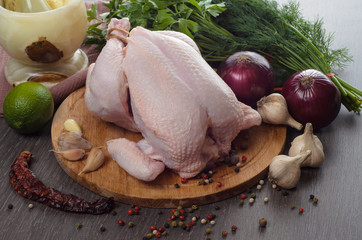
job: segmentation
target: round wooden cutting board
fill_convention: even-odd
[[[267,170],[272,158],[280,153],[283,149],[286,138],[286,127],[265,124],[241,132],[234,142],[237,152],[240,157],[244,155],[248,158],[243,164],[238,173],[234,171],[235,166],[231,167],[223,164],[215,168],[216,172],[212,177],[215,182],[205,185],[198,185],[199,179],[190,179],[185,183],[181,183],[180,177],[168,169],[151,182],[140,181],[126,173],[110,156],[105,149],[106,163],[97,171],[77,176],[85,164],[86,159],[78,161],[68,161],[55,153],[56,159],[67,174],[80,184],[92,191],[105,197],[114,197],[116,201],[147,207],[158,208],[171,208],[179,206],[187,207],[196,204],[201,205],[225,199],[235,195],[254,185],[267,174]],[[84,95],[85,88],[82,88],[71,94],[59,107],[54,117],[51,130],[51,134],[54,150],[58,149],[58,138],[63,130],[63,124],[66,119],[71,118],[77,121],[83,130],[83,136],[95,146],[106,146],[107,140],[123,137],[135,141],[142,139],[141,134],[131,132],[106,122],[92,115],[85,106]],[[222,182],[222,187],[217,186],[217,182]],[[174,187],[177,182],[179,188]],[[246,149],[245,144],[249,145]]]

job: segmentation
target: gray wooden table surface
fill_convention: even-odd
[[[164,239],[234,239],[342,239],[354,240],[362,239],[362,195],[361,191],[362,179],[362,131],[361,116],[348,112],[343,106],[340,113],[332,124],[316,133],[324,145],[326,158],[325,163],[318,169],[303,169],[301,180],[296,189],[285,192],[272,189],[270,183],[266,183],[260,191],[255,186],[250,190],[258,195],[254,204],[239,205],[240,195],[226,200],[202,206],[187,218],[197,215],[204,219],[209,214],[216,214],[215,225],[197,223],[189,232],[178,227],[168,229],[168,235]],[[22,150],[29,150],[35,155],[35,161],[30,165],[33,172],[47,185],[67,193],[71,193],[88,200],[100,197],[77,183],[66,174],[58,164],[51,150],[50,124],[38,134],[30,136],[24,136],[16,133],[6,125],[4,119],[0,119],[0,239],[142,239],[149,231],[150,225],[163,226],[170,214],[170,209],[141,208],[139,215],[131,216],[127,214],[130,205],[117,203],[115,209],[116,214],[107,214],[98,216],[67,213],[50,208],[23,198],[12,189],[9,183],[9,167]],[[330,32],[335,32],[335,41],[333,46],[349,48],[354,57],[354,62],[338,74],[344,79],[362,89],[361,73],[362,59],[362,2],[358,0],[341,1],[337,0],[302,0],[301,4],[302,14],[311,20],[320,15],[324,20],[326,29]],[[288,128],[287,150],[291,141],[298,133]],[[266,228],[260,228],[258,224],[259,218],[266,218],[268,222]],[[314,205],[309,198],[311,193],[320,200]],[[118,218],[126,222],[126,226],[117,225]],[[232,224],[238,227],[235,233],[230,232]],[[229,232],[226,238],[221,237],[223,229]],[[136,225],[132,229],[127,226],[130,220]],[[204,231],[209,227],[213,231],[207,236]],[[267,204],[263,202],[265,196],[270,200]],[[35,204],[33,209],[28,208],[29,203]],[[299,208],[305,209],[303,214],[298,213]],[[77,223],[81,223],[84,227],[77,229]],[[8,209],[9,204],[13,204],[13,209]],[[103,226],[106,231],[99,230]],[[295,209],[290,208],[295,205]]]

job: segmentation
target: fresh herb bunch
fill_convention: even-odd
[[[225,10],[224,3],[213,4],[210,0],[203,0],[199,1],[193,0],[143,0],[129,0],[125,1],[119,0],[112,0],[103,4],[109,9],[109,12],[104,13],[97,17],[97,9],[94,4],[87,12],[88,21],[96,20],[96,22],[89,27],[87,32],[88,34],[85,44],[97,44],[101,48],[106,44],[105,38],[107,31],[98,27],[102,24],[107,26],[111,18],[119,18],[128,17],[132,27],[140,26],[152,30],[172,30],[184,33],[194,39],[200,27],[213,29],[216,33],[232,37],[233,35],[214,23],[212,19],[216,17]]]
[[[258,52],[269,58],[273,66],[287,72],[288,76],[294,72],[312,68],[327,74],[339,89],[342,97],[342,102],[349,111],[360,112],[362,103],[362,91],[350,85],[335,75],[331,74],[333,68],[343,68],[351,59],[346,48],[334,50],[330,48],[333,41],[333,34],[327,34],[323,28],[323,22],[319,20],[312,22],[305,20],[299,12],[299,4],[291,2],[280,7],[276,1],[271,0],[148,0],[112,0],[104,4],[110,11],[97,16],[97,10],[95,6],[88,10],[88,21],[94,20],[97,22],[89,27],[86,43],[97,44],[100,50],[105,44],[106,30],[98,27],[102,24],[107,26],[111,18],[129,17],[131,26],[141,26],[153,30],[173,30],[185,33],[195,41],[207,62],[221,61],[233,53],[246,50]]]

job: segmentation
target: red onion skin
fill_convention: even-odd
[[[231,55],[222,62],[219,67],[217,72],[221,78],[225,81],[235,94],[238,100],[256,109],[256,102],[263,97],[272,93],[274,85],[274,80],[273,69],[267,60],[262,56],[254,52],[242,51],[243,52],[238,52]],[[249,61],[237,61],[241,57],[249,58]]]
[[[337,116],[341,107],[341,96],[339,90],[327,76],[317,70],[309,69],[294,74],[285,83],[282,90],[282,94],[286,100],[288,107],[288,111],[293,118],[304,125],[309,122],[312,123],[314,129],[316,130],[328,126]],[[312,80],[311,85],[308,87],[303,86],[302,79],[309,76],[310,76]]]

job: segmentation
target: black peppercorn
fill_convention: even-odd
[[[240,161],[240,157],[236,155],[232,156],[230,160],[231,164],[235,165]]]
[[[267,223],[267,220],[265,218],[261,218],[260,220],[259,218],[259,223],[260,227],[266,227]]]
[[[9,203],[11,204],[8,204],[8,209],[13,209],[13,204]]]
[[[103,226],[101,226],[100,229],[101,232],[105,232],[106,230],[107,229]]]
[[[282,195],[284,196],[288,196],[289,194],[289,192],[287,191],[282,191]]]

